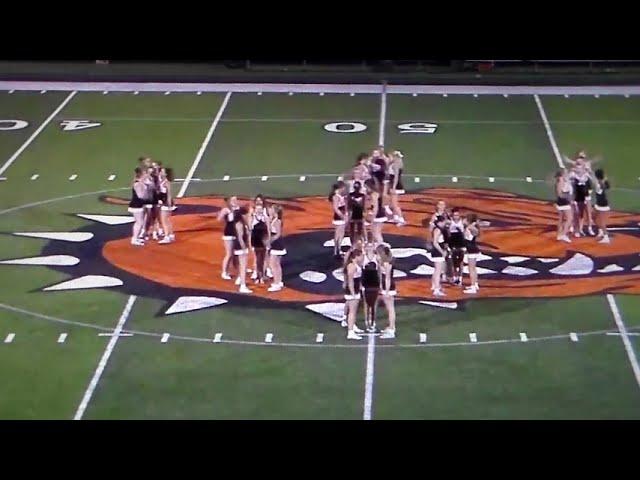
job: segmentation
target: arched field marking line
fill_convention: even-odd
[[[476,347],[480,345],[517,344],[524,345],[520,337],[504,339],[479,341],[475,343],[465,342],[398,344],[377,344],[376,348],[435,348],[458,347]],[[368,344],[343,344],[276,342],[265,344],[263,340],[249,341],[220,339],[217,343],[236,345],[245,345],[267,347],[321,348],[368,348]],[[0,303],[0,309],[22,314],[56,323],[88,328],[104,332],[114,333],[114,328],[65,319],[30,311],[10,305]],[[174,334],[170,332],[150,332],[126,329],[122,329],[120,333],[124,333],[141,336],[153,337],[161,339],[165,333],[169,333],[172,340],[180,340],[214,344],[214,338],[194,337]],[[567,340],[571,337],[569,333],[539,337],[528,337],[527,343],[554,340]],[[618,329],[607,329],[582,332],[575,332],[579,337],[599,335],[607,336],[611,333],[618,333]],[[630,332],[640,331],[640,326],[636,326],[626,329]],[[313,337],[314,333],[309,335]]]
[[[116,192],[126,190],[130,190],[130,187],[117,187],[108,189],[82,193],[38,201],[9,208],[4,210],[0,210],[0,215],[6,214],[25,209],[39,206],[88,196]],[[414,176],[429,178],[449,178],[453,176],[464,179],[487,179],[490,177],[480,176],[456,175],[450,174],[445,175],[441,174],[435,175],[429,174],[411,174]],[[526,182],[526,178],[510,177],[495,177],[496,181],[505,181]],[[621,191],[640,194],[640,189],[634,189],[622,187],[611,188],[612,191]],[[269,178],[298,178],[303,174],[288,174],[286,175],[269,175]],[[243,177],[232,177],[227,181],[236,180],[249,180],[260,179],[262,176],[245,176]],[[307,178],[320,177],[336,177],[340,174],[304,174]],[[197,183],[212,182],[210,183],[225,182],[224,177],[220,178],[206,179],[202,179]],[[535,183],[542,183],[547,180],[535,179],[531,180]],[[554,200],[549,200],[550,203]]]
[[[627,335],[628,330],[623,320],[613,294],[607,294],[606,298],[620,336],[637,384],[640,388],[640,366],[633,346]],[[541,117],[549,140],[557,162],[561,169],[565,167],[564,162],[560,153],[543,106],[538,94],[534,94],[534,99],[538,108]]]

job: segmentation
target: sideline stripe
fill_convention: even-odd
[[[209,143],[227,105],[231,96],[232,92],[228,91],[221,105],[217,114],[212,123],[191,167],[176,197],[181,198],[183,197],[196,170],[204,154],[206,148]]]
[[[74,420],[80,420],[83,416],[103,372],[117,342],[124,325],[130,314],[134,303],[137,298],[135,295],[131,295],[128,300],[126,305],[119,319],[118,323],[108,344],[89,384],[74,417]]]
[[[374,376],[375,354],[375,336],[371,334],[368,338],[367,354],[366,369],[365,386],[364,409],[363,420],[371,420],[372,416],[372,400]]]
[[[555,156],[557,162],[560,167],[564,167],[564,164],[549,123],[547,116],[539,96],[535,93],[534,98],[537,106],[541,117],[550,143]]]
[[[380,118],[379,140],[378,143],[380,145],[384,145],[385,135],[385,129],[386,113],[387,103],[386,82],[382,87],[381,99]]]
[[[0,168],[0,175],[2,175],[14,162],[20,155],[35,139],[51,121],[67,104],[77,93],[74,89],[62,102],[40,126],[6,162]]]

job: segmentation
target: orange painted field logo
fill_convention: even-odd
[[[479,242],[483,256],[478,262],[481,289],[477,295],[465,295],[460,287],[445,286],[447,297],[437,301],[457,301],[473,298],[562,297],[606,293],[640,293],[640,215],[611,211],[612,244],[599,244],[594,237],[573,238],[570,244],[556,241],[556,210],[551,202],[494,190],[433,188],[404,195],[400,201],[408,225],[385,224],[384,237],[392,246],[396,260],[398,300],[431,300],[430,282],[433,264],[425,246],[426,231],[422,221],[431,215],[438,200],[444,199],[450,207],[458,206],[464,213],[474,212],[492,224],[483,230]],[[215,217],[224,202],[221,196],[181,198],[173,220],[178,241],[168,246],[150,242],[145,247],[132,247],[129,242],[130,224],[107,228],[94,226],[95,261],[91,268],[95,272],[96,263],[101,263],[103,272],[123,279],[122,291],[169,300],[186,295],[209,295],[227,299],[230,303],[277,307],[287,305],[342,301],[342,267],[333,258],[330,204],[325,197],[303,197],[274,201],[284,206],[284,241],[289,253],[283,260],[285,289],[275,293],[267,292],[267,286],[252,286],[253,295],[241,295],[232,281],[225,281],[220,276],[223,255],[222,226]],[[124,203],[122,199],[106,198],[109,203]]]

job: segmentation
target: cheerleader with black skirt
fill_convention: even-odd
[[[380,290],[380,272],[378,266],[378,259],[372,242],[365,245],[365,251],[363,257],[362,284],[365,300],[364,304],[365,322],[365,328],[371,333],[375,332],[376,308]]]
[[[234,223],[235,237],[233,243],[233,253],[238,258],[239,264],[239,269],[238,276],[236,280],[236,285],[239,285],[239,292],[249,294],[253,292],[246,287],[246,274],[249,249],[249,227],[247,219],[248,211],[244,206],[234,211]]]
[[[361,267],[363,256],[362,249],[354,248],[348,254],[343,271],[344,280],[343,282],[345,302],[347,306],[347,339],[354,340],[359,340],[363,338],[357,333],[363,333],[356,325],[356,320],[357,308],[361,297],[360,292],[361,287],[362,267]]]
[[[131,244],[137,246],[143,246],[145,241],[140,238],[141,232],[144,232],[144,198],[147,193],[147,188],[143,180],[143,169],[140,167],[136,167],[134,173],[135,177],[132,185],[131,198],[129,205],[128,210],[134,217],[134,223],[132,229],[132,233]]]
[[[225,250],[225,255],[222,262],[222,268],[221,277],[226,280],[232,279],[231,275],[228,272],[229,262],[238,258],[234,256],[234,240],[236,239],[235,222],[235,212],[239,207],[236,195],[224,198],[225,205],[219,212],[217,217],[218,221],[224,222],[224,225],[222,238]]]
[[[595,171],[593,182],[595,186],[595,204],[594,208],[596,212],[596,220],[598,228],[598,233],[596,238],[600,238],[599,243],[609,244],[610,240],[607,229],[607,224],[610,207],[606,192],[610,187],[609,182],[605,175],[604,170],[600,168]]]
[[[441,276],[444,271],[445,258],[446,254],[445,250],[446,246],[444,237],[445,221],[444,216],[438,216],[435,221],[435,226],[432,233],[432,245],[430,253],[434,266],[434,271],[432,275],[432,290],[434,296],[443,296],[447,295],[441,290]]]
[[[376,250],[378,258],[378,267],[380,271],[381,277],[380,281],[381,297],[388,314],[388,326],[382,332],[381,338],[386,339],[391,339],[395,338],[396,322],[395,304],[396,288],[394,276],[394,259],[390,248],[386,245],[379,245]]]
[[[269,248],[271,270],[273,274],[273,282],[267,291],[272,292],[279,291],[284,287],[281,260],[281,258],[288,253],[282,240],[283,230],[283,209],[281,205],[274,204],[271,208],[270,227],[270,239],[271,243]]]

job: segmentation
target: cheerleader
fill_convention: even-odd
[[[373,179],[371,179],[364,183],[367,188],[367,200],[368,206],[367,210],[368,214],[368,223],[370,223],[371,235],[371,241],[377,244],[383,243],[383,238],[382,233],[383,225],[387,220],[383,203],[382,185],[378,185]]]
[[[140,239],[140,234],[144,227],[144,200],[147,195],[147,188],[143,180],[144,172],[141,167],[136,167],[134,171],[134,179],[132,183],[131,199],[129,204],[128,211],[134,216],[134,223],[132,229],[132,233],[131,244],[137,246],[142,246],[145,244],[144,240]]]
[[[478,219],[475,213],[467,214],[465,228],[464,232],[470,280],[470,286],[464,289],[464,293],[469,294],[475,294],[479,291],[478,277],[476,263],[481,253],[477,245],[476,241],[480,233]]]
[[[571,207],[572,189],[571,182],[569,181],[566,169],[563,168],[558,170],[555,176],[556,207],[558,215],[557,240],[572,243],[568,235],[569,229],[572,224],[572,211]]]
[[[232,278],[228,271],[229,263],[234,257],[233,246],[236,236],[234,219],[235,217],[235,212],[239,207],[236,196],[233,196],[224,198],[225,205],[218,213],[217,220],[225,223],[222,239],[225,249],[225,255],[223,259],[221,277],[226,280],[230,280]]]
[[[446,201],[441,200],[436,203],[436,210],[432,216],[429,225],[427,248],[431,248],[433,230],[436,228],[436,219],[439,217],[443,217],[445,221],[445,228],[451,220],[450,216],[446,209]],[[452,280],[453,272],[453,264],[449,255],[448,254],[449,250],[445,249],[446,256],[445,261],[446,268],[442,271],[442,279],[443,281],[447,279]],[[444,243],[447,244],[449,232],[446,227],[443,231],[444,239]]]
[[[389,176],[388,185],[388,189],[394,221],[400,226],[406,224],[406,223],[399,205],[399,200],[398,196],[405,193],[404,187],[402,182],[403,160],[403,154],[399,151],[395,151],[391,153],[389,162],[388,171]]]
[[[386,339],[391,339],[395,338],[395,322],[396,318],[395,307],[395,301],[396,292],[395,281],[393,277],[394,269],[394,260],[390,247],[383,244],[377,247],[376,251],[378,258],[379,271],[381,275],[380,286],[380,294],[388,315],[388,326],[382,332],[381,338]]]
[[[347,205],[348,209],[349,229],[349,233],[352,245],[354,245],[362,239],[364,234],[364,221],[365,195],[361,192],[362,184],[358,181],[353,182],[353,191],[349,193]]]
[[[253,205],[250,210],[251,228],[251,248],[254,253],[254,269],[251,278],[260,284],[264,284],[264,277],[266,273],[265,269],[266,249],[269,242],[270,229],[269,228],[269,217],[267,209],[264,204],[264,199],[262,195],[256,195]]]
[[[351,179],[349,183],[349,191],[350,193],[354,191],[355,182],[359,182],[362,187],[363,183],[370,178],[369,169],[368,165],[369,155],[365,153],[360,153],[357,158],[356,163],[352,169],[351,174]]]
[[[379,147],[379,148],[373,151],[369,161],[369,175],[375,182],[380,192],[382,192],[386,187],[388,183],[387,176],[387,166],[388,160],[383,149]]]
[[[271,207],[270,218],[270,264],[273,275],[273,281],[268,290],[270,292],[275,292],[280,290],[284,287],[281,263],[281,257],[288,254],[282,239],[283,229],[283,209],[281,205],[276,204]]]
[[[334,255],[337,259],[341,257],[341,247],[345,232],[345,228],[347,221],[345,183],[340,181],[332,185],[332,191],[328,198],[332,205],[334,232]]]
[[[441,289],[441,276],[444,272],[444,266],[446,254],[446,247],[444,235],[445,225],[446,222],[444,216],[438,216],[435,220],[435,225],[432,234],[432,242],[431,255],[434,266],[434,271],[432,275],[432,286],[433,296],[447,296]]]
[[[247,219],[248,211],[245,207],[241,207],[235,210],[233,220],[234,230],[233,253],[239,260],[238,276],[235,283],[240,287],[238,292],[250,294],[252,291],[246,287],[246,277],[247,263],[249,248],[249,228]]]
[[[157,229],[154,228],[158,217],[158,174],[155,162],[152,166],[147,168],[147,174],[144,178],[144,181],[147,187],[148,196],[145,200],[145,228],[144,237],[146,241],[152,236],[153,240],[158,240],[158,234]]]
[[[606,192],[610,187],[609,181],[605,175],[604,170],[600,168],[595,171],[593,182],[595,189],[595,200],[596,220],[598,228],[598,233],[596,238],[600,238],[599,243],[609,244],[610,240],[607,229],[607,222],[610,208]]]
[[[462,263],[465,252],[465,240],[464,235],[465,227],[463,219],[462,219],[458,208],[453,208],[451,219],[446,226],[448,232],[448,236],[446,242],[451,250],[451,263],[453,278],[453,284],[462,285]]]
[[[343,284],[345,301],[347,308],[347,339],[354,340],[361,340],[362,338],[358,333],[364,332],[355,325],[358,304],[360,300],[360,295],[362,271],[361,265],[363,256],[362,251],[358,248],[354,248],[348,254],[343,271],[344,279]]]
[[[174,178],[172,168],[161,168],[160,171],[159,194],[160,214],[160,221],[162,229],[164,233],[164,238],[158,243],[165,244],[175,241],[175,237],[171,217],[171,213],[175,207],[174,206],[173,198],[171,188],[171,183]]]
[[[380,289],[380,273],[378,265],[378,260],[373,243],[366,243],[363,258],[362,280],[361,281],[365,300],[364,305],[365,327],[368,332],[375,333],[375,326],[376,310]]]
[[[590,235],[595,235],[593,231],[593,221],[591,211],[591,196],[592,186],[589,169],[584,162],[579,159],[575,166],[571,171],[570,176],[574,193],[574,234],[576,238],[584,235],[584,218],[586,214],[589,226],[588,229]]]

